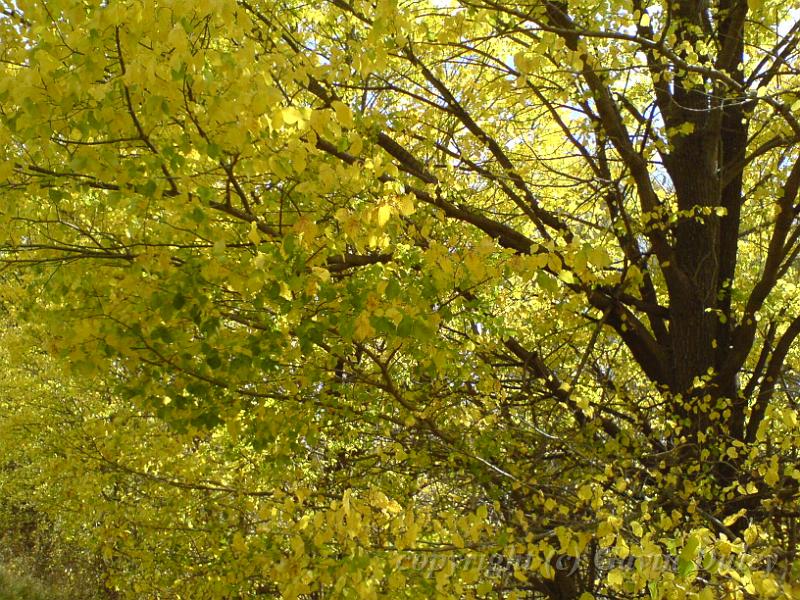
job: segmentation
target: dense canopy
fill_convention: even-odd
[[[800,183],[800,4],[763,0],[608,1],[378,0],[28,1],[0,2],[0,209],[3,317],[0,516],[11,521],[21,505],[55,526],[59,543],[86,558],[109,589],[130,598],[692,598],[800,597],[800,470],[798,466]]]

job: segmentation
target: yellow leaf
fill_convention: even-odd
[[[643,534],[643,530],[642,526],[639,522],[635,521],[630,524],[630,526],[631,530],[634,534],[636,537],[641,538]]]
[[[777,462],[774,462],[767,471],[764,476],[764,481],[770,486],[774,486],[778,482],[779,478],[778,467]]]
[[[487,581],[482,581],[477,587],[476,591],[478,595],[483,596],[487,594],[492,591],[492,584]]]
[[[377,211],[377,221],[379,226],[383,227],[388,221],[391,215],[392,210],[390,206],[386,205],[381,205]]]
[[[571,271],[564,270],[559,273],[559,278],[563,281],[568,284],[573,284],[575,281],[575,277]]]
[[[174,48],[179,53],[185,52],[188,48],[188,42],[186,33],[182,25],[176,23],[168,35],[167,40],[168,44]]]
[[[326,133],[326,129],[330,120],[330,111],[324,110],[312,110],[309,116],[309,123],[312,130],[320,136],[324,136]]]
[[[751,545],[757,541],[759,536],[757,527],[751,524],[744,532],[744,537],[746,544]]]
[[[331,105],[335,112],[337,120],[340,124],[347,128],[352,128],[354,125],[353,116],[350,108],[340,101],[333,101]]]
[[[559,273],[562,268],[562,263],[559,257],[555,254],[549,254],[547,265],[549,269],[555,273]]]
[[[780,586],[772,576],[767,575],[758,583],[757,588],[760,593],[765,597],[773,597],[780,593]]]
[[[6,180],[8,178],[13,174],[14,167],[14,163],[10,161],[4,160],[0,160],[0,181]]]
[[[354,335],[356,339],[361,340],[371,337],[375,334],[375,329],[371,326],[368,315],[363,313],[356,319]]]
[[[699,592],[698,596],[698,600],[714,600],[715,596],[713,591],[710,586],[706,586]]]
[[[624,559],[630,554],[630,549],[623,537],[618,537],[616,541],[617,541],[614,551],[617,556]]]
[[[261,241],[259,233],[256,222],[251,222],[250,230],[248,234],[248,239],[252,244],[256,245],[260,244]]]
[[[231,546],[236,554],[242,554],[246,549],[246,544],[243,536],[240,532],[236,532],[234,535]]]
[[[283,109],[280,113],[282,120],[285,124],[290,125],[301,123],[303,119],[302,115],[298,108],[294,107],[288,107]]]
[[[388,578],[388,583],[389,589],[393,590],[402,588],[405,584],[406,579],[404,575],[398,571],[394,571]]]
[[[792,429],[796,427],[798,422],[796,410],[790,407],[782,409],[782,419],[784,423],[788,428]]]
[[[330,281],[331,277],[330,273],[327,269],[319,267],[312,267],[312,271],[316,277],[325,282]]]
[[[356,156],[360,155],[363,149],[363,141],[361,137],[358,133],[354,131],[349,136],[350,140],[349,151],[352,154]]]
[[[305,554],[305,544],[303,540],[300,536],[294,536],[290,542],[290,544],[295,555],[296,556],[301,556]]]
[[[605,268],[611,265],[611,260],[606,250],[601,247],[594,247],[588,250],[587,255],[589,262],[598,268]]]
[[[608,583],[613,586],[621,586],[624,580],[624,575],[621,569],[615,568],[608,573],[607,578]]]
[[[402,216],[408,216],[414,213],[416,209],[412,197],[409,195],[404,195],[399,198],[397,205],[399,212]]]
[[[742,509],[727,517],[723,520],[723,524],[727,527],[732,525],[742,516],[746,513],[746,509]]]
[[[472,569],[465,571],[461,574],[461,580],[466,584],[471,584],[476,582],[480,578],[481,572],[477,566]]]

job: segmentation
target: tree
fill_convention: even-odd
[[[50,327],[49,350],[79,374],[101,375],[129,405],[154,410],[183,435],[229,435],[268,460],[264,477],[276,490],[265,511],[274,534],[261,554],[255,516],[241,518],[233,544],[279,561],[230,584],[232,593],[281,593],[288,597],[586,597],[765,597],[798,594],[797,368],[800,152],[797,9],[767,1],[572,3],[331,1],[322,5],[252,0],[157,4],[140,0],[95,6],[64,0],[57,3],[8,2],[2,21],[2,108],[4,261],[29,296],[26,314]],[[593,559],[600,550],[631,562],[606,571]],[[408,566],[422,556],[437,557],[435,578]],[[507,566],[490,576],[481,561],[501,557]]]

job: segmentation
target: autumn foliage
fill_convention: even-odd
[[[331,0],[314,4],[289,0],[117,1],[0,1],[0,244],[2,317],[0,419],[0,521],[11,527],[22,512],[52,525],[52,541],[114,598],[549,598],[747,599],[800,597],[800,422],[800,304],[797,287],[800,247],[800,5],[770,0],[655,1]]]

